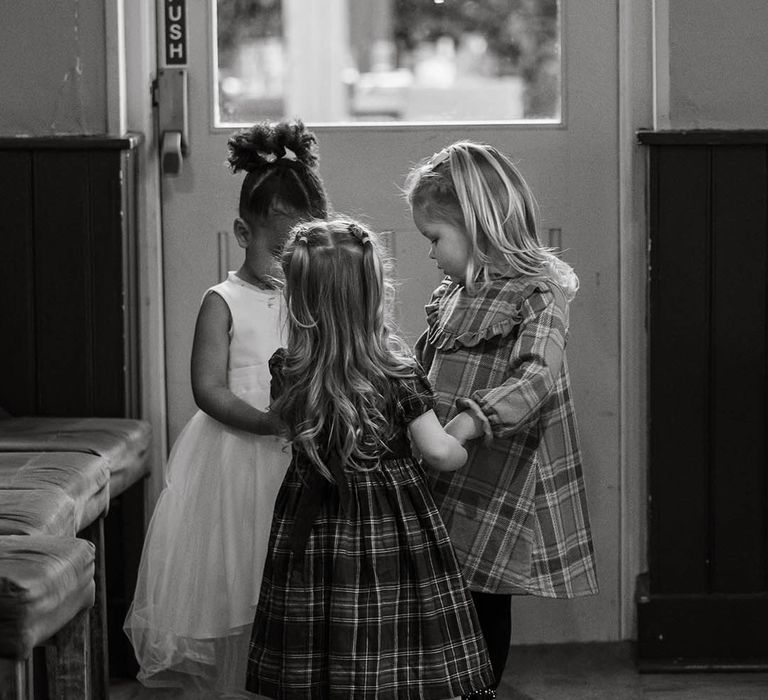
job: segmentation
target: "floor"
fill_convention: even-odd
[[[499,700],[768,700],[768,673],[725,673],[639,674],[635,667],[631,645],[627,643],[601,643],[597,644],[571,644],[512,648],[503,682],[498,695]],[[135,681],[120,681],[112,684],[109,700],[187,700],[180,691],[146,690]]]
[[[598,644],[571,644],[512,648],[498,700],[768,700],[768,673],[719,673],[639,674],[636,669],[631,643],[602,643]]]

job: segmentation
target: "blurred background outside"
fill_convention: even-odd
[[[297,115],[312,124],[369,121],[422,122],[471,121],[559,122],[561,117],[561,54],[559,0],[213,0],[215,17],[217,92],[216,126],[228,126]]]

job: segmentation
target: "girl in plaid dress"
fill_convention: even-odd
[[[459,472],[430,474],[430,484],[474,599],[498,684],[507,658],[511,636],[511,595],[529,594],[553,598],[569,598],[597,593],[594,554],[586,504],[578,436],[565,351],[569,320],[569,305],[579,286],[573,270],[538,241],[535,199],[521,175],[507,157],[491,146],[462,141],[447,147],[411,170],[404,187],[417,227],[430,243],[430,256],[446,276],[426,307],[428,328],[416,343],[416,354],[436,392],[436,414],[449,432],[469,447],[468,465]]]
[[[424,472],[412,455],[409,436],[432,469],[453,471],[463,465],[467,454],[458,441],[444,432],[435,415],[430,387],[419,367],[390,329],[387,314],[390,287],[375,234],[351,220],[312,221],[297,228],[283,255],[287,307],[288,343],[271,358],[273,407],[289,427],[293,459],[276,501],[267,559],[252,635],[246,688],[267,698],[355,700],[448,699],[484,688],[493,677],[476,614],[447,533],[428,490]]]

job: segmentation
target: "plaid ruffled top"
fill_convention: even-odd
[[[437,416],[445,424],[471,400],[492,439],[472,441],[467,464],[456,472],[429,474],[433,495],[447,527],[470,589],[490,593],[532,594],[551,598],[570,598],[597,593],[595,562],[584,488],[578,433],[565,354],[568,326],[569,293],[552,280],[500,276],[474,296],[469,296],[462,285],[446,278],[434,293],[426,309],[428,328],[416,344],[416,354],[435,390]]]

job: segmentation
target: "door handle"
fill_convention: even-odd
[[[163,131],[161,141],[161,169],[163,174],[175,176],[180,173],[183,158],[182,139],[182,134],[178,131]]]
[[[158,71],[156,90],[156,102],[158,106],[158,125],[160,149],[161,170],[164,175],[177,176],[181,171],[183,160],[189,153],[188,136],[188,103],[187,70],[179,68],[166,68]]]

